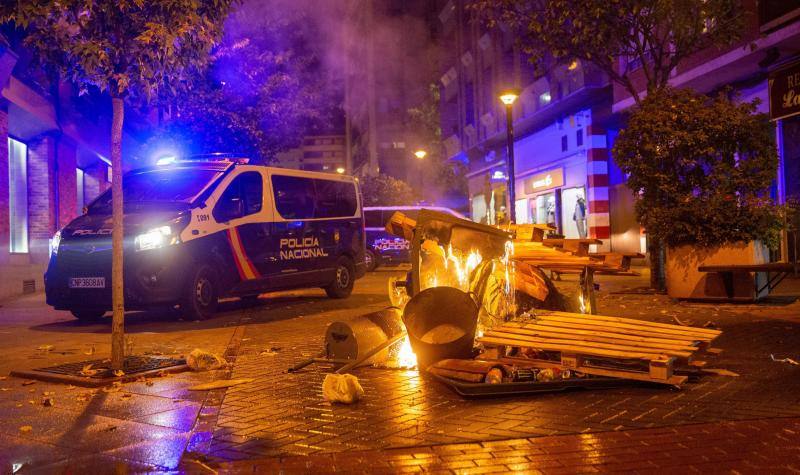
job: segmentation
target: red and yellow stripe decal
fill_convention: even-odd
[[[252,280],[261,276],[247,255],[236,227],[232,227],[227,230],[227,235],[236,265],[237,269],[242,280]]]

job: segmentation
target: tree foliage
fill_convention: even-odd
[[[410,205],[417,201],[417,193],[405,182],[384,174],[379,174],[375,176],[367,176],[360,178],[360,186],[365,206],[389,206]]]
[[[147,101],[160,94],[175,92],[206,64],[208,52],[220,35],[222,20],[229,14],[230,0],[18,0],[12,4],[6,4],[0,12],[2,21],[12,21],[26,32],[25,44],[33,49],[42,62],[56,67],[83,90],[93,85],[115,97],[133,96]]]
[[[626,129],[620,132],[613,149],[615,160],[629,177],[627,184],[635,192],[637,216],[648,232],[670,246],[689,244],[710,247],[733,242],[759,239],[774,247],[779,241],[780,211],[770,199],[769,190],[777,170],[778,160],[773,128],[765,115],[756,113],[757,102],[738,104],[723,94],[712,98],[686,90],[666,89],[647,96],[631,115]]]
[[[322,64],[319,42],[312,41],[319,36],[314,24],[302,10],[288,14],[284,11],[254,13],[244,8],[228,19],[224,40],[213,53],[213,61],[206,73],[196,81],[192,92],[171,103],[172,114],[152,142],[156,148],[165,138],[180,142],[193,153],[216,151],[241,153],[267,162],[277,153],[298,145],[304,135],[326,127],[340,111],[340,104],[329,84],[332,80]]]
[[[530,55],[532,62],[541,68],[560,63],[566,64],[576,60],[592,64],[626,89],[638,103],[641,95],[632,77],[640,67],[648,90],[657,90],[667,85],[670,75],[680,61],[697,52],[710,47],[727,45],[739,37],[743,21],[739,0],[542,0],[472,0],[471,7],[490,26],[502,26],[514,32],[523,50]]]

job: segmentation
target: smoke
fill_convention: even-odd
[[[368,72],[367,50],[369,42],[373,41],[376,96],[377,105],[383,115],[388,112],[397,115],[425,100],[429,84],[438,77],[438,47],[432,37],[429,21],[431,4],[430,0],[245,0],[227,22],[226,31],[232,32],[257,27],[265,21],[286,21],[286,19],[301,18],[307,23],[307,38],[312,39],[305,47],[318,54],[330,87],[342,97],[342,107],[355,116],[368,100],[366,79]],[[344,102],[345,75],[350,77],[350,101]],[[282,47],[295,49],[300,45],[288,43]]]

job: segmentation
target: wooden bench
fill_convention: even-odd
[[[563,249],[563,250],[572,252],[578,256],[589,256],[589,245],[603,245],[602,241],[598,239],[587,238],[583,239],[570,239],[550,238],[546,238],[541,241],[546,246]]]
[[[734,274],[739,273],[767,273],[767,282],[761,287],[757,289],[756,296],[760,295],[764,290],[770,292],[781,283],[786,276],[790,274],[797,276],[800,274],[800,263],[772,262],[774,263],[752,264],[710,265],[698,266],[698,272],[717,273],[721,276],[725,290],[728,299],[734,299]]]

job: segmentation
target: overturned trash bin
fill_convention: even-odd
[[[443,359],[464,359],[472,357],[479,308],[469,294],[452,287],[432,287],[413,296],[404,309],[403,318],[412,348],[417,357],[418,368],[423,369]]]

